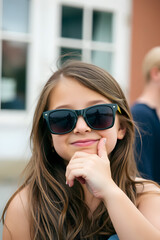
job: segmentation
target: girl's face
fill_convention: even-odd
[[[115,122],[113,127],[109,129],[103,130],[94,130],[89,127],[86,123],[82,116],[79,116],[75,127],[72,132],[62,135],[58,135],[52,134],[52,138],[53,146],[59,156],[68,161],[70,160],[73,155],[76,151],[82,151],[93,154],[97,154],[97,145],[100,139],[106,137],[106,145],[107,153],[110,154],[114,148],[117,142],[117,139],[122,139],[125,134],[125,129],[120,124],[117,114],[116,115]],[[66,77],[68,78],[62,76],[54,89],[51,93],[49,101],[49,110],[65,108],[70,109],[76,110],[83,109],[89,107],[93,105],[100,104],[111,103],[107,98],[100,94],[88,88],[80,83],[76,80],[72,78]]]

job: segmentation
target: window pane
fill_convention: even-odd
[[[94,11],[93,13],[93,17],[92,34],[92,40],[95,41],[108,42],[112,42],[113,40],[113,25],[112,27],[113,21],[113,14],[111,13],[106,12]]]
[[[2,25],[2,29],[6,31],[23,32],[28,32],[28,27],[29,9],[29,4],[30,0],[3,0],[3,10]]]
[[[112,62],[113,54],[109,52],[99,51],[92,51],[91,58],[92,56],[92,63],[106,70],[111,74],[112,74]]]
[[[25,109],[26,87],[26,72],[27,50],[27,44],[25,43],[7,41],[3,41],[2,46],[2,72],[1,93],[1,108],[4,109]]]
[[[70,38],[78,39],[82,39],[82,20],[83,10],[80,8],[70,7],[66,6],[62,6],[62,16],[61,37]]]
[[[76,60],[81,60],[82,50],[80,49],[62,48],[60,50],[60,56],[62,57],[60,63],[62,64],[67,60],[75,59]]]

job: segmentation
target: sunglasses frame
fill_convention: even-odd
[[[61,109],[51,110],[43,112],[43,117],[46,121],[49,130],[52,134],[61,135],[66,134],[72,131],[75,127],[79,116],[82,116],[89,127],[94,130],[103,130],[111,128],[114,124],[115,120],[115,116],[117,109],[119,113],[122,114],[121,111],[120,107],[116,104],[112,103],[113,104],[99,104],[83,109],[79,110],[65,109]],[[95,107],[99,107],[100,106],[106,106],[111,108],[113,112],[113,120],[112,125],[106,128],[96,128],[92,127],[88,121],[86,116],[86,112],[87,110]],[[49,121],[49,117],[50,113],[54,112],[58,112],[56,111],[68,111],[72,112],[75,116],[75,120],[72,128],[69,130],[65,132],[59,133],[55,132],[51,129]]]

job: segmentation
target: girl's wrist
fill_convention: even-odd
[[[104,190],[102,199],[105,204],[109,203],[108,202],[108,201],[112,201],[113,199],[114,198],[119,196],[122,192],[122,191],[116,184],[112,179],[112,183],[106,185],[109,185],[105,187]]]

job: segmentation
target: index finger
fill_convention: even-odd
[[[101,158],[108,158],[108,156],[106,146],[106,138],[101,138],[98,144],[98,156]]]

